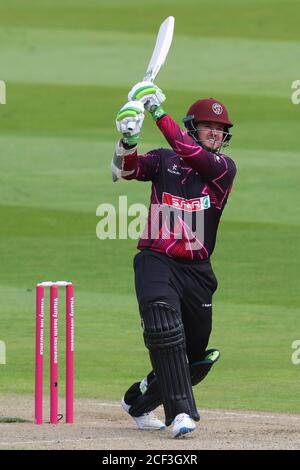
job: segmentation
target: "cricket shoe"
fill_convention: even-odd
[[[139,429],[144,430],[160,430],[165,428],[166,427],[164,423],[154,416],[153,412],[148,412],[150,413],[145,413],[140,416],[136,417],[130,415],[135,421]],[[124,410],[129,414],[130,405],[127,405],[123,398],[121,402],[121,405]]]
[[[173,426],[172,433],[174,438],[177,438],[185,436],[184,435],[193,431],[196,429],[196,425],[192,418],[188,415],[185,413],[179,413],[175,418],[173,422]]]

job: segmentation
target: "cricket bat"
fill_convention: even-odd
[[[143,80],[153,82],[160,70],[165,61],[171,45],[173,36],[174,26],[175,20],[173,16],[168,16],[161,25],[158,33],[155,46]]]
[[[175,18],[172,16],[168,16],[163,22],[160,26],[157,37],[155,46],[149,63],[143,81],[149,81],[154,82],[154,81],[166,59],[172,42],[174,28]],[[127,126],[128,132],[132,131],[135,127],[135,123],[129,122]]]

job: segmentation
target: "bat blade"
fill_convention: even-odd
[[[163,22],[160,26],[157,37],[155,46],[145,75],[143,81],[149,81],[153,82],[160,70],[165,61],[171,45],[173,36],[175,19],[173,16],[168,16]],[[135,122],[128,122],[127,127],[127,132],[131,133],[135,127]]]
[[[144,81],[149,81],[153,82],[159,72],[161,68],[164,63],[170,48],[172,41],[174,28],[175,18],[172,16],[170,16],[164,20],[159,29],[154,50],[153,51],[146,73],[144,77]]]

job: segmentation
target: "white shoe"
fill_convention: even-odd
[[[144,430],[158,430],[163,429],[166,427],[164,423],[154,416],[153,412],[148,412],[150,413],[145,413],[138,417],[135,417],[130,415],[135,421],[139,429]],[[124,410],[129,414],[130,405],[127,405],[123,398],[121,402],[121,405]]]
[[[177,438],[182,436],[195,430],[196,429],[196,425],[192,418],[188,415],[185,413],[179,413],[175,418],[173,422],[173,426],[172,433],[174,438]]]

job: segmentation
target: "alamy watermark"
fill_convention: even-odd
[[[295,351],[293,352],[291,356],[291,360],[292,364],[297,365],[299,365],[300,363],[300,340],[294,340],[291,346]]]
[[[186,199],[164,192],[162,196],[162,204],[152,203],[148,209],[144,204],[137,203],[128,205],[127,196],[119,196],[119,201],[117,209],[113,204],[107,203],[100,204],[97,208],[96,215],[101,218],[96,227],[96,235],[100,240],[111,239],[131,239],[135,240],[139,238],[146,240],[183,240],[186,249],[193,250],[198,250],[202,248],[204,244],[204,211],[210,207],[210,200],[209,195],[192,199]]]
[[[291,88],[295,90],[292,94],[291,96],[291,100],[293,104],[297,105],[300,104],[300,80],[296,80],[292,83]]]
[[[2,80],[0,80],[0,104],[6,104],[6,85],[4,81]]]
[[[0,340],[0,365],[2,364],[6,364],[6,347],[5,342]]]

